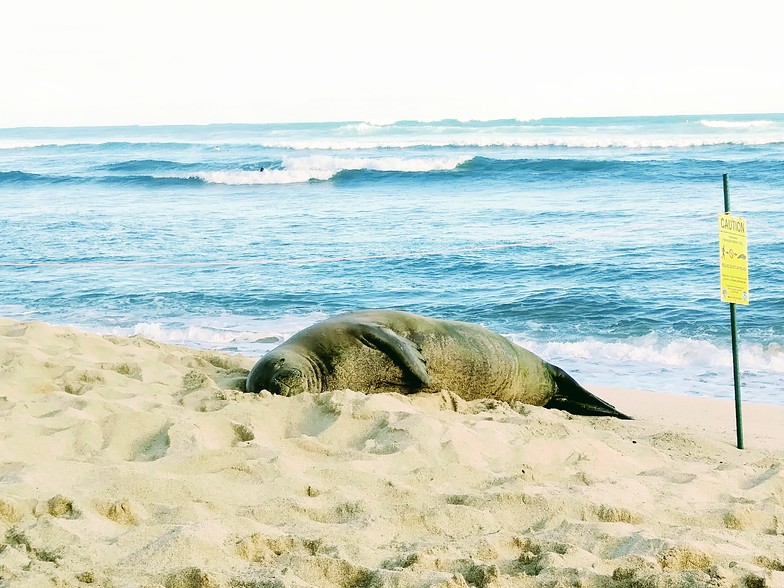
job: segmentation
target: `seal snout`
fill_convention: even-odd
[[[291,367],[287,367],[277,371],[271,380],[269,391],[275,394],[279,394],[285,396],[290,396],[304,392],[303,374],[299,369]]]
[[[260,359],[251,370],[246,381],[246,392],[258,392],[266,390],[274,394],[289,396],[300,393],[305,391],[305,377],[302,370],[293,365],[291,361],[287,362],[287,358],[274,353],[270,353]]]

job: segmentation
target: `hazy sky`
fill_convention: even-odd
[[[434,120],[444,118],[477,119],[640,114],[756,113],[784,111],[784,87],[781,15],[774,1],[606,0],[462,1],[216,0],[212,2],[156,0],[3,0],[0,22],[1,80],[0,127],[56,125],[365,120],[384,123],[402,119]]]

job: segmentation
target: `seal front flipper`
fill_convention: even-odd
[[[429,386],[431,382],[427,369],[425,360],[417,346],[411,341],[399,335],[387,327],[375,324],[360,324],[358,338],[369,347],[377,349],[385,353],[408,375],[412,377],[423,386]]]
[[[609,416],[628,420],[632,418],[620,412],[613,406],[587,391],[561,368],[548,364],[548,369],[555,382],[557,389],[555,395],[543,406],[549,409],[559,409],[573,414],[587,416]]]

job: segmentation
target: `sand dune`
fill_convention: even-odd
[[[731,402],[604,389],[596,393],[635,417],[635,421],[578,417],[541,408],[484,401],[467,403],[446,393],[426,396],[365,395],[348,390],[289,398],[242,394],[236,384],[255,359],[165,345],[141,338],[101,337],[47,324],[0,321],[0,586],[329,587],[521,586],[642,587],[783,587],[784,576],[784,407],[746,406],[746,450],[736,450]]]

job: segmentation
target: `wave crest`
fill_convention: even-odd
[[[344,171],[366,170],[386,172],[399,172],[422,173],[434,171],[452,170],[469,160],[469,156],[418,158],[392,157],[375,158],[363,157],[343,157],[327,155],[315,155],[302,157],[291,157],[282,160],[279,168],[268,168],[263,171],[208,171],[189,174],[188,178],[197,178],[208,183],[235,185],[274,184],[283,184],[302,183],[312,181],[327,181]]]

